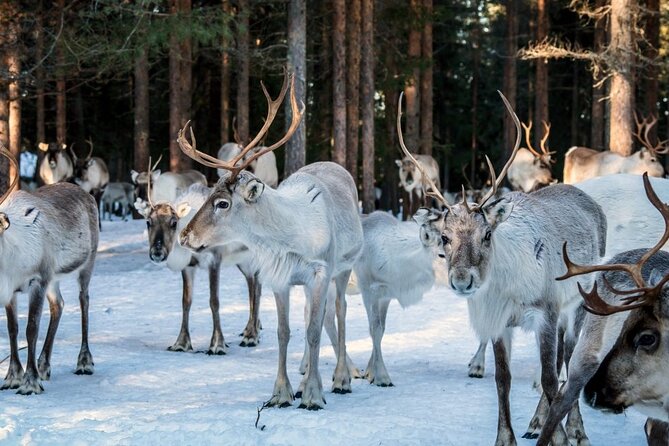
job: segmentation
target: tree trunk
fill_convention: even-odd
[[[306,20],[306,0],[290,0],[288,8],[288,70],[294,74],[294,80],[295,96],[299,103],[306,104]],[[306,157],[306,114],[292,137],[286,145],[286,153],[284,167],[284,179],[305,165]],[[290,125],[292,116],[290,103],[286,102],[285,106],[286,114],[286,131]]]
[[[375,210],[375,200],[374,181],[375,175],[374,158],[375,154],[374,145],[374,70],[374,0],[362,0],[362,29],[361,62],[361,88],[362,148],[362,196],[363,212],[370,213]]]
[[[432,23],[433,5],[433,0],[423,0],[423,6],[422,17],[424,21],[422,32],[421,47],[422,45],[422,58],[424,65],[421,76],[420,86],[420,143],[421,153],[428,155],[432,155],[433,132],[433,37]]]
[[[7,148],[9,144],[9,102],[7,93],[8,89],[8,85],[4,79],[0,79],[0,146]],[[4,193],[9,185],[9,161],[4,157],[0,157],[0,193]],[[6,56],[0,51],[0,60],[4,63],[6,63]]]
[[[315,119],[317,123],[316,132],[311,132],[312,138],[318,145],[320,149],[317,153],[313,153],[310,158],[321,161],[328,160],[332,160],[333,122],[333,110],[332,101],[333,97],[332,71],[333,49],[332,45],[333,31],[331,26],[327,26],[327,22],[324,21],[320,33],[320,48],[318,56],[318,62],[315,66],[312,82],[320,87],[313,90],[313,96],[317,98],[317,108],[311,122]],[[332,9],[332,4],[328,1],[322,1],[318,13],[323,18],[328,17]]]
[[[633,119],[632,115],[634,99],[634,85],[632,75],[633,49],[633,28],[631,12],[636,6],[634,0],[611,0],[610,21],[610,39],[609,50],[612,56],[617,60],[618,64],[614,69],[611,79],[610,94],[611,112],[609,124],[610,128],[610,150],[624,156],[632,154],[632,145]]]
[[[647,0],[648,17],[646,24],[646,34],[649,46],[646,48],[645,55],[648,59],[655,60],[658,56],[658,50],[660,46],[660,7],[659,0]],[[645,101],[645,112],[659,119],[658,102],[659,83],[658,76],[658,67],[654,64],[649,64],[646,72],[644,81]],[[651,143],[655,144],[658,140],[657,125],[650,129],[648,136]]]
[[[333,137],[334,141],[333,154],[333,161],[345,167],[347,151],[346,136],[347,125],[346,116],[346,100],[347,96],[346,83],[346,0],[333,0],[333,34],[332,38],[333,42]]]
[[[579,146],[579,127],[580,117],[579,98],[580,94],[579,89],[579,64],[575,60],[572,64],[572,79],[573,83],[572,88],[570,129],[571,136],[570,140],[571,142],[571,146]]]
[[[408,56],[409,62],[413,67],[404,90],[406,102],[406,122],[404,138],[409,150],[416,152],[420,149],[419,133],[420,127],[420,98],[418,95],[418,90],[420,82],[420,68],[419,68],[421,53],[421,31],[418,26],[420,14],[421,0],[410,0],[411,16],[411,26],[408,41]]]
[[[605,102],[604,103],[605,89],[601,76],[595,76],[593,79],[591,112],[591,130],[590,147],[596,150],[602,150],[606,148],[604,140]],[[597,54],[602,52],[606,43],[606,20],[602,18],[595,22],[594,41],[594,50]],[[596,0],[595,8],[600,8],[606,5],[606,0]]]
[[[507,0],[506,19],[505,54],[504,64],[503,85],[503,92],[513,109],[516,110],[517,92],[517,59],[516,55],[518,48],[518,8],[517,0]],[[504,114],[504,146],[505,160],[510,157],[515,142],[517,130],[512,119],[508,114]]]
[[[180,81],[179,91],[180,95],[180,108],[179,129],[183,127],[188,120],[192,119],[192,61],[193,57],[192,42],[190,35],[181,38],[179,43]],[[178,170],[184,170],[192,168],[192,159],[182,154],[179,149],[178,166]],[[187,17],[190,23],[191,5],[191,0],[179,0],[180,13]],[[176,141],[177,133],[170,134],[170,141]]]
[[[245,144],[249,142],[249,87],[250,65],[249,42],[250,37],[249,30],[249,18],[251,11],[248,0],[238,0],[239,16],[237,23],[237,35],[238,69],[236,74],[237,80],[237,89],[236,106],[237,112],[236,119],[237,133],[241,143]]]
[[[65,144],[66,142],[67,115],[66,106],[66,91],[64,50],[62,40],[60,40],[56,47],[57,72],[56,87],[56,139],[58,144]],[[58,0],[58,8],[61,14],[64,14],[65,4],[65,0]]]
[[[179,39],[174,31],[170,36],[169,47],[169,152],[170,156],[169,163],[169,170],[175,172],[179,171],[180,165],[181,152],[175,137],[180,129],[181,119],[181,99],[180,88],[182,84],[181,77],[181,66],[179,50],[180,50]],[[170,14],[176,18],[179,13],[179,8],[180,0],[169,0]]]
[[[535,128],[539,128],[543,120],[549,123],[548,100],[548,59],[535,59],[535,114],[534,116]],[[541,42],[547,38],[549,25],[548,20],[548,4],[547,0],[537,0],[537,26],[536,41]],[[542,132],[534,131],[534,146],[539,148]]]
[[[473,187],[477,187],[477,158],[478,142],[477,138],[478,124],[478,87],[479,77],[480,55],[480,27],[479,4],[479,0],[475,0],[475,21],[472,38],[473,68],[471,86],[472,101],[471,110],[471,162],[470,176]]]
[[[144,47],[139,50],[135,60],[134,73],[134,170],[141,172],[147,169],[150,151],[149,146],[149,131],[150,127],[149,122],[149,74],[148,51],[148,47]]]
[[[43,17],[43,10],[42,1],[40,0],[36,20],[36,29],[35,33],[36,43],[35,58],[39,64],[35,71],[36,83],[36,88],[35,92],[36,98],[36,143],[46,142],[45,125],[45,93],[44,89],[45,77],[45,71],[42,63],[40,63],[44,55],[44,40]]]
[[[230,39],[228,33],[224,33],[222,41],[221,62],[221,110],[220,121],[221,131],[220,136],[221,144],[225,144],[231,140],[230,105],[230,80],[231,76],[230,69],[230,55],[229,51],[230,43]],[[223,10],[226,15],[230,15],[230,4],[229,0],[222,0],[222,4]]]
[[[347,21],[346,25],[347,45],[347,84],[346,89],[347,99],[347,134],[346,139],[347,149],[346,164],[348,169],[357,185],[358,181],[357,171],[358,165],[359,131],[359,93],[360,71],[360,54],[361,0],[349,0],[347,7]]]
[[[7,68],[10,77],[10,81],[8,86],[9,104],[9,150],[20,164],[21,138],[21,94],[19,82],[19,78],[21,71],[21,65],[19,45],[19,41],[20,29],[18,23],[14,23],[9,27],[10,37],[10,47],[7,56]],[[20,174],[13,165],[10,165],[9,176],[11,182]]]

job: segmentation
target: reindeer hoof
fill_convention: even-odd
[[[394,387],[394,384],[391,382],[387,383],[383,383],[375,384],[379,387]]]
[[[79,368],[75,370],[75,374],[78,375],[93,375],[94,372],[92,368]]]
[[[301,404],[297,407],[300,409],[306,409],[311,411],[315,411],[323,409],[323,407],[322,407],[317,404],[312,404],[308,405],[304,404]]]
[[[210,356],[217,355],[219,356],[226,355],[226,351],[222,349],[213,349],[215,350],[210,349],[205,353]]]
[[[538,433],[530,432],[526,432],[522,437],[522,438],[527,439],[536,439],[540,436],[539,435]]]
[[[242,340],[239,345],[242,347],[255,347],[258,345],[258,341],[254,339],[249,339],[247,340],[246,338]]]
[[[352,392],[351,389],[343,388],[333,388],[332,392],[336,394],[347,394]]]
[[[191,345],[190,344],[185,346],[183,345],[179,345],[175,344],[167,348],[168,351],[177,352],[183,352],[192,351],[193,349]]]

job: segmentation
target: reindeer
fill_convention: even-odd
[[[156,169],[162,158],[162,155],[156,162],[147,172],[138,172],[131,169],[131,178],[132,182],[135,186],[135,192],[136,200],[134,205],[137,211],[142,215],[147,212],[149,205],[147,201],[172,203],[184,191],[192,184],[200,184],[207,187],[207,181],[205,175],[196,170],[187,170],[179,173],[171,172],[163,172],[162,174],[160,169]],[[152,183],[152,192],[149,198],[147,190],[149,181]]]
[[[574,263],[568,254],[570,246],[563,246],[563,257],[568,271],[557,280],[598,272],[592,291],[586,292],[579,283],[578,288],[589,314],[585,317],[581,334],[570,363],[568,380],[552,405],[538,441],[538,445],[548,445],[553,432],[583,389],[586,402],[596,408],[607,409],[619,412],[632,405],[649,410],[648,415],[669,421],[669,380],[666,375],[667,307],[669,292],[664,285],[669,281],[669,253],[660,250],[669,239],[669,207],[659,198],[655,189],[659,189],[664,197],[669,197],[669,181],[657,180],[654,188],[648,175],[643,174],[644,190],[652,207],[660,212],[665,227],[659,241],[650,249],[627,250],[617,254],[603,265],[586,266]],[[619,197],[615,204],[634,202],[639,192],[626,184],[632,177],[617,178],[611,177],[610,185],[599,185]],[[657,235],[655,220],[645,208],[625,206],[620,219],[629,219],[630,210],[638,220],[649,226],[646,239],[633,241],[644,243]],[[638,231],[638,227],[632,222],[629,232]],[[621,184],[620,190],[616,190],[616,185]],[[619,238],[627,235],[618,233]]]
[[[85,191],[93,195],[98,209],[100,208],[101,198],[105,188],[109,182],[110,176],[105,161],[98,157],[92,157],[94,147],[91,139],[85,141],[91,147],[85,158],[79,158],[73,150],[74,143],[70,147],[70,152],[72,157],[74,168],[74,172],[73,181],[77,184]],[[101,220],[98,219],[99,228],[101,231]]]
[[[417,169],[411,159],[405,156],[403,159],[395,161],[399,169],[400,184],[406,193],[408,200],[405,198],[403,209],[403,219],[407,220],[409,216],[413,215],[420,205],[426,205],[427,194],[423,199],[425,189],[427,182],[426,177],[440,188],[439,166],[435,159],[429,155],[415,154],[414,158],[420,165],[420,169]],[[414,195],[419,199],[414,202]]]
[[[31,193],[19,190],[11,192],[19,178],[17,176],[5,194],[0,199],[0,249],[4,254],[0,259],[0,302],[5,305],[10,343],[10,361],[7,374],[0,389],[17,389],[19,394],[38,394],[44,392],[40,380],[49,380],[51,371],[50,360],[55,336],[63,308],[63,301],[59,286],[60,280],[70,274],[77,274],[80,291],[79,298],[82,315],[82,341],[75,374],[92,374],[94,370],[93,359],[88,346],[88,288],[94,264],[99,237],[97,208],[92,197],[77,186],[67,183],[59,183],[42,187]],[[19,291],[29,292],[29,312],[27,326],[28,353],[25,373],[19,358],[17,340],[18,336],[17,295]],[[45,294],[48,299],[51,316],[45,341],[39,359],[35,360],[40,321]],[[18,169],[18,163],[5,147],[0,147],[0,152]]]
[[[100,220],[104,219],[105,212],[107,212],[110,220],[116,203],[120,204],[122,217],[125,222],[130,211],[130,207],[134,202],[134,187],[132,184],[124,182],[110,182],[106,187],[101,197],[100,204]]]
[[[39,175],[42,182],[47,185],[53,184],[59,182],[66,181],[72,177],[74,173],[74,168],[72,160],[67,151],[67,147],[65,144],[49,143],[40,142],[38,145],[39,150],[45,153],[40,165],[39,170]]]
[[[189,331],[189,316],[192,299],[195,271],[200,268],[208,270],[210,287],[210,305],[213,321],[213,331],[207,355],[221,355],[226,353],[226,346],[220,324],[219,309],[219,280],[221,264],[236,265],[246,279],[249,291],[250,315],[240,346],[249,347],[258,345],[259,329],[258,311],[262,285],[258,281],[257,272],[250,267],[249,262],[250,257],[248,249],[240,243],[231,243],[194,253],[180,246],[177,241],[178,233],[189,223],[196,211],[206,200],[211,191],[208,187],[197,183],[192,185],[172,203],[149,201],[148,211],[144,215],[147,223],[149,244],[149,258],[156,263],[165,262],[169,270],[181,272],[183,281],[182,307],[183,311],[181,328],[176,342],[167,349],[173,351],[192,351],[192,346]],[[148,186],[150,196],[150,179]]]
[[[553,183],[554,181],[551,171],[551,165],[555,162],[551,156],[556,152],[552,152],[545,146],[550,132],[550,124],[542,121],[544,128],[544,133],[540,143],[541,154],[532,147],[530,134],[532,126],[532,121],[529,121],[529,125],[522,124],[525,133],[525,137],[527,148],[520,148],[515,158],[508,171],[508,179],[513,189],[528,193]]]
[[[512,154],[497,179],[490,161],[486,158],[492,177],[492,189],[477,203],[448,204],[433,184],[430,193],[445,206],[445,211],[427,210],[416,216],[424,231],[441,238],[447,265],[450,285],[457,295],[467,298],[470,321],[480,339],[492,339],[495,358],[499,413],[496,445],[516,444],[511,422],[509,399],[511,376],[509,366],[511,327],[518,326],[538,333],[541,367],[541,384],[548,405],[558,392],[558,323],[560,318],[575,314],[580,303],[571,283],[557,282],[553,279],[562,272],[561,245],[565,239],[578,248],[574,255],[580,260],[594,261],[605,252],[606,220],[600,206],[584,193],[573,186],[557,184],[529,193],[513,192],[494,201],[488,202],[502,182],[520,146],[521,123],[502,94],[505,104],[514,121],[518,133]],[[559,431],[552,440],[558,444],[566,443],[564,431]],[[565,333],[565,345],[573,345],[568,340],[577,337],[573,328]],[[398,125],[398,132],[403,152],[411,154],[405,146]],[[570,432],[568,437],[575,437],[577,432]],[[565,349],[565,358],[571,354]],[[538,412],[543,409],[540,401]]]
[[[295,397],[301,398],[300,407],[315,410],[323,408],[325,403],[318,366],[320,340],[328,286],[336,286],[336,310],[338,322],[338,352],[333,384],[334,393],[347,393],[351,392],[350,375],[346,362],[345,327],[346,300],[344,294],[351,271],[360,253],[363,238],[358,209],[357,190],[351,174],[334,162],[319,162],[303,167],[281,183],[277,189],[269,188],[251,173],[243,170],[255,159],[285,143],[298,127],[303,111],[299,108],[292,87],[290,97],[293,120],[283,138],[238,164],[266,134],[288,89],[289,79],[287,73],[278,99],[272,99],[263,85],[269,109],[265,123],[255,138],[234,158],[227,163],[197,150],[194,135],[191,128],[192,147],[184,136],[186,127],[181,130],[177,139],[183,153],[204,165],[230,171],[218,181],[211,195],[180,235],[180,244],[195,251],[235,241],[245,244],[252,253],[252,264],[259,268],[261,281],[272,286],[275,294],[278,317],[279,365],[273,393],[267,405],[283,407],[291,405]],[[288,319],[289,293],[291,286],[303,284],[310,309],[307,337],[309,346],[309,365],[295,396],[286,372],[287,346],[290,334]]]
[[[590,178],[619,173],[641,174],[645,172],[654,177],[663,177],[665,173],[663,165],[657,159],[659,154],[666,154],[668,149],[666,140],[654,145],[650,142],[648,134],[650,130],[657,122],[657,118],[639,120],[635,113],[637,130],[634,135],[640,141],[644,148],[626,157],[610,151],[601,152],[583,147],[573,147],[568,150],[565,156],[564,177],[564,184],[573,184]]]
[[[253,161],[247,168],[252,173],[265,184],[275,189],[278,182],[278,172],[277,168],[276,157],[273,152],[268,152]],[[231,142],[222,145],[217,154],[218,159],[229,161],[241,152],[242,146],[238,143],[229,143]],[[256,152],[263,150],[264,146],[259,146],[247,154],[246,157],[252,156]],[[225,169],[217,169],[219,178],[225,175]]]

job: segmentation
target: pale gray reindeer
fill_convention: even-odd
[[[88,314],[89,296],[88,289],[94,265],[99,236],[97,207],[93,198],[79,187],[69,183],[59,183],[42,187],[31,193],[19,190],[12,192],[18,177],[0,199],[0,250],[6,255],[0,256],[0,302],[5,306],[10,343],[10,361],[7,374],[0,389],[17,389],[19,394],[38,394],[44,392],[40,380],[49,380],[51,371],[50,360],[55,336],[63,308],[63,301],[58,283],[66,276],[76,273],[80,289],[79,298],[82,315],[82,341],[75,374],[92,374],[94,369],[93,359],[88,346]],[[29,310],[27,326],[28,356],[25,373],[18,356],[18,340],[17,295],[20,291],[29,293]],[[36,349],[40,321],[45,294],[49,302],[51,318],[41,354],[36,361]],[[0,147],[0,151],[18,169],[18,163],[4,147]]]
[[[276,158],[274,152],[268,152],[253,161],[246,169],[251,172],[260,180],[265,184],[275,189],[278,184],[278,172]],[[217,154],[217,159],[228,161],[238,155],[244,149],[238,140],[237,142],[229,142],[222,145]],[[258,146],[248,153],[246,157],[252,156],[256,152],[263,150],[265,146]],[[225,169],[217,169],[219,178],[225,175]]]
[[[122,219],[126,220],[127,216],[130,212],[131,207],[134,202],[134,187],[132,184],[125,182],[110,182],[105,188],[100,200],[100,219],[103,220],[106,212],[111,222],[111,217],[114,212],[114,206],[118,204],[120,207]]]
[[[431,155],[417,154],[413,154],[414,159],[420,164],[420,170],[415,166],[412,160],[405,156],[402,160],[396,160],[399,171],[400,184],[407,194],[408,202],[403,203],[403,219],[406,220],[421,206],[427,205],[426,201],[428,198],[425,194],[425,189],[428,183],[428,180],[440,187],[439,165]]]
[[[651,205],[660,212],[666,229],[653,248],[629,250],[616,255],[603,265],[574,264],[568,254],[572,247],[564,245],[563,254],[568,272],[558,280],[598,272],[592,291],[586,292],[579,283],[579,289],[588,311],[581,333],[569,366],[568,380],[551,407],[538,440],[538,445],[548,445],[553,432],[584,389],[584,400],[593,407],[618,412],[633,405],[650,416],[669,422],[669,377],[667,373],[669,332],[669,291],[665,286],[669,279],[669,253],[660,250],[669,239],[669,208],[658,196],[647,174],[643,174],[644,189]],[[653,219],[643,217],[648,212],[638,209],[628,209],[647,223],[653,223]],[[668,195],[669,185],[660,183],[664,197]],[[620,194],[622,203],[637,198]],[[669,183],[665,179],[655,181]],[[611,189],[616,190],[612,180]],[[666,432],[666,427],[659,431]]]
[[[193,184],[172,203],[163,202],[155,203],[149,201],[148,212],[144,215],[147,223],[149,246],[149,258],[156,263],[165,262],[169,270],[181,272],[183,283],[182,306],[183,312],[180,332],[176,341],[168,350],[173,351],[192,351],[189,327],[189,316],[192,300],[195,273],[197,269],[208,270],[210,287],[210,307],[212,312],[213,330],[208,354],[225,354],[227,349],[221,328],[219,313],[219,285],[221,264],[237,265],[246,279],[249,292],[250,316],[240,345],[250,347],[258,344],[259,332],[258,308],[261,290],[256,271],[249,266],[250,252],[242,243],[231,243],[196,252],[189,251],[178,244],[178,233],[187,225],[211,192],[209,188],[200,184]]]
[[[346,303],[344,294],[352,268],[360,253],[363,236],[358,210],[357,188],[350,174],[336,163],[320,162],[303,167],[281,183],[276,190],[266,186],[251,173],[243,170],[255,159],[285,143],[296,130],[303,115],[291,88],[290,100],[292,112],[292,122],[283,138],[239,164],[246,154],[255,147],[267,132],[292,81],[286,73],[281,93],[274,101],[263,86],[269,109],[265,123],[258,134],[235,158],[226,162],[196,150],[194,136],[191,129],[192,147],[185,137],[185,128],[180,131],[178,141],[183,152],[205,166],[227,169],[230,173],[220,179],[211,195],[180,235],[180,244],[195,251],[234,241],[241,242],[249,248],[253,257],[252,264],[259,269],[261,282],[272,286],[275,294],[278,317],[279,365],[273,393],[267,405],[283,407],[291,405],[295,397],[301,397],[300,407],[316,410],[325,406],[318,364],[320,341],[328,287],[336,285],[336,308],[338,328],[338,352],[333,384],[334,393],[347,393],[351,391],[350,374],[346,361],[345,324]],[[303,285],[310,305],[310,313],[307,335],[309,346],[309,365],[295,396],[286,371],[287,349],[290,333],[288,318],[289,292],[294,285]]]
[[[47,185],[54,184],[58,182],[66,181],[74,175],[74,166],[72,160],[67,152],[67,146],[63,144],[39,142],[38,146],[39,150],[45,153],[39,167],[39,176],[43,183]]]
[[[530,134],[532,126],[532,121],[530,120],[528,125],[522,124],[525,134],[525,139],[527,148],[520,148],[515,158],[508,171],[508,180],[514,190],[520,191],[528,193],[553,183],[554,181],[551,171],[551,166],[554,162],[552,155],[556,152],[551,152],[546,146],[550,131],[550,125],[543,120],[544,129],[544,133],[540,143],[541,154],[532,147]]]
[[[467,298],[470,322],[480,339],[492,339],[495,358],[499,411],[496,445],[516,445],[511,421],[509,398],[511,379],[509,360],[512,327],[519,326],[538,333],[541,367],[541,384],[549,405],[558,392],[558,320],[565,315],[575,313],[581,304],[572,282],[556,282],[554,278],[565,272],[559,249],[565,240],[577,248],[573,255],[580,261],[594,262],[605,252],[606,220],[600,206],[584,193],[572,186],[553,185],[531,193],[513,192],[492,202],[488,202],[503,180],[520,146],[521,133],[520,122],[503,95],[504,102],[516,125],[518,133],[512,155],[496,179],[491,163],[487,160],[493,178],[491,190],[477,203],[448,204],[433,185],[430,194],[440,200],[445,207],[444,211],[427,211],[418,216],[425,230],[441,238],[447,265],[450,285],[457,295]],[[565,432],[561,430],[553,438],[554,444],[566,444]],[[570,330],[564,335],[576,338],[576,330]],[[405,153],[410,154],[404,145],[400,132],[400,143]],[[568,432],[569,438],[577,437],[578,432]]]
[[[608,151],[598,151],[583,147],[573,147],[568,150],[565,156],[563,179],[565,184],[574,184],[595,177],[620,173],[624,173],[641,175],[645,172],[654,177],[663,177],[665,173],[664,167],[658,159],[659,154],[666,154],[668,150],[667,141],[663,141],[656,144],[651,143],[649,137],[649,131],[658,122],[656,117],[640,119],[635,115],[637,130],[635,135],[644,147],[627,157]]]
[[[72,157],[74,168],[74,172],[73,181],[77,184],[85,191],[91,194],[95,199],[98,210],[99,209],[103,192],[109,182],[110,178],[109,172],[106,163],[100,157],[92,157],[94,147],[91,139],[85,141],[91,147],[85,158],[79,158],[73,149],[74,143],[70,147],[70,152]],[[101,220],[98,219],[99,228],[101,231]]]

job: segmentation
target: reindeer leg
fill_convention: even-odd
[[[18,321],[16,307],[16,295],[14,295],[10,301],[5,307],[7,318],[8,333],[10,342],[10,364],[4,381],[0,389],[1,390],[14,389],[18,388],[22,380],[24,374],[18,353]]]
[[[335,287],[332,283],[328,289],[328,293],[324,321],[324,327],[333,348],[335,355],[338,356],[338,333],[335,324],[336,302],[336,294]],[[348,354],[347,353],[346,360],[347,366],[352,379],[362,378],[362,374],[358,368],[357,368]]]
[[[193,267],[187,267],[182,272],[183,289],[182,300],[182,321],[179,335],[176,341],[172,346],[168,347],[168,351],[192,351],[192,346],[189,331],[189,314],[192,302],[192,294],[195,271]]]
[[[261,293],[261,285],[256,271],[252,272],[245,271],[240,265],[238,267],[245,277],[249,294],[249,318],[246,327],[240,335],[242,339],[239,346],[246,347],[256,347],[259,343],[259,332],[260,328],[259,313],[259,308]]]
[[[304,375],[308,369],[309,359],[309,346],[307,337],[305,334],[304,345],[304,350],[302,359],[300,364],[299,369],[300,374]],[[304,311],[303,315],[304,319],[305,333],[309,323],[309,318],[311,310],[311,303],[309,298],[305,299]],[[295,398],[301,398],[301,391],[299,388]],[[327,320],[324,323],[327,332],[328,326],[328,322]],[[334,321],[331,321],[333,329],[334,327]],[[325,317],[327,318],[327,312]],[[332,336],[330,339],[332,340]]]
[[[210,297],[210,306],[212,314],[213,330],[209,349],[207,352],[208,355],[222,355],[226,354],[226,346],[223,334],[221,328],[219,312],[219,288],[220,266],[221,259],[218,257],[210,264],[209,269]]]
[[[347,306],[345,292],[351,272],[351,269],[338,275],[335,279],[334,284],[330,284],[330,287],[336,286],[336,304],[337,328],[338,340],[336,348],[338,352],[337,355],[337,364],[335,368],[332,390],[335,393],[351,393],[351,374],[348,365],[347,359],[349,359],[346,352],[346,339],[345,335],[346,329],[346,314]]]
[[[590,443],[585,431],[579,405],[577,398],[568,414],[566,425],[566,431],[571,446],[589,446]],[[567,374],[569,377],[571,359],[573,355],[578,338],[578,334],[581,330],[585,312],[581,307],[580,312],[576,317],[573,327],[567,327],[565,332],[564,347],[564,357]]]
[[[276,303],[278,322],[278,326],[277,330],[279,345],[279,356],[277,376],[274,387],[273,394],[267,404],[269,406],[287,407],[291,405],[294,400],[294,394],[289,380],[287,374],[286,364],[287,356],[287,348],[290,336],[289,317],[289,290],[281,290],[280,292],[274,291]]]
[[[385,322],[390,300],[379,296],[370,297],[366,291],[363,296],[368,315],[370,333],[373,343],[373,349],[365,376],[370,383],[382,387],[388,387],[393,385],[385,365],[382,354],[381,344],[385,329]]]
[[[318,366],[321,334],[323,327],[323,321],[325,310],[327,289],[330,283],[330,278],[326,271],[321,268],[317,268],[314,272],[312,283],[305,285],[305,290],[308,298],[311,299],[311,305],[309,319],[309,323],[307,329],[307,337],[309,345],[309,361],[306,373],[300,385],[301,395],[301,403],[299,407],[314,410],[322,409],[326,403],[323,396],[322,383]],[[342,343],[342,333],[339,333],[339,339]],[[343,353],[345,359],[345,349]]]
[[[480,342],[479,346],[476,352],[470,361],[468,365],[469,369],[468,376],[475,378],[483,378],[485,370],[485,355],[488,342],[487,340]]]
[[[64,305],[63,299],[59,289],[59,282],[53,282],[48,285],[46,293],[50,309],[50,320],[44,345],[38,361],[38,369],[40,380],[49,380],[51,371],[50,362],[54,340],[62,313]]]
[[[495,376],[498,398],[498,421],[497,436],[495,446],[512,446],[517,445],[511,422],[510,407],[510,403],[509,399],[511,383],[511,375],[509,366],[510,352],[510,341],[509,330],[507,329],[503,337],[493,341],[493,349],[495,361]]]
[[[666,446],[669,442],[669,423],[657,419],[649,418],[646,421],[644,428],[646,435],[648,446]]]
[[[82,329],[82,338],[80,352],[78,357],[77,366],[75,373],[79,375],[83,374],[90,375],[94,373],[94,364],[92,355],[89,348],[88,341],[89,311],[89,286],[93,265],[94,259],[92,259],[90,265],[81,271],[79,277],[80,294],[79,294]]]
[[[44,390],[40,382],[35,358],[36,354],[36,347],[39,330],[40,321],[45,294],[45,283],[37,282],[31,287],[29,301],[29,314],[27,326],[28,355],[26,369],[19,387],[17,393],[22,395],[39,394]]]

